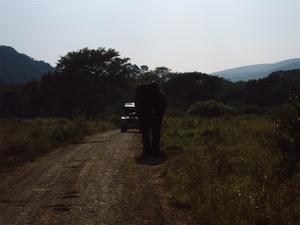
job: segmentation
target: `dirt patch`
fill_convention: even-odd
[[[192,214],[187,210],[173,207],[169,204],[171,198],[161,176],[166,159],[162,158],[153,158],[141,156],[142,148],[141,137],[138,132],[122,133],[118,130],[103,133],[88,137],[82,142],[59,149],[42,158],[19,167],[17,171],[6,176],[0,186],[0,224],[194,224]]]

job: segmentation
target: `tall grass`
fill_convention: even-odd
[[[297,171],[291,175],[282,155],[272,144],[272,125],[267,118],[259,117],[227,118],[199,118],[193,117],[181,119],[168,117],[162,132],[162,149],[170,158],[166,171],[166,178],[173,194],[175,205],[193,208],[198,216],[199,224],[297,224],[300,219],[300,194],[299,183],[300,179],[299,164]]]
[[[42,119],[37,119],[25,120],[21,119],[1,120],[0,123],[0,172],[10,171],[15,168],[15,166],[25,161],[33,160],[46,153],[65,144],[80,140],[84,136],[115,128],[112,123],[96,121],[88,121],[80,120],[72,121],[65,119]]]

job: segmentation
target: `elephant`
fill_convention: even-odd
[[[158,157],[162,155],[159,147],[160,143],[161,130],[162,124],[162,120],[166,110],[167,106],[167,99],[165,93],[161,90],[156,82],[152,81],[151,83],[139,84],[136,89],[135,98],[135,103],[136,111],[139,121],[139,129],[142,134],[143,146],[143,150],[142,155]],[[151,140],[150,135],[152,138]]]

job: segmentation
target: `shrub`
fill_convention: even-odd
[[[245,105],[241,107],[240,110],[241,114],[252,114],[261,115],[262,112],[260,111],[262,111],[260,107],[259,106],[249,105]]]
[[[209,101],[198,101],[191,105],[188,111],[188,113],[192,115],[196,115],[204,117],[215,117],[228,116],[232,116],[237,115],[237,111],[235,107],[231,107],[224,104],[215,100],[211,100]]]
[[[201,118],[197,117],[179,118],[172,118],[166,117],[167,125],[163,127],[162,138],[162,150],[169,158],[164,175],[171,190],[173,205],[191,208],[198,216],[197,224],[299,224],[300,212],[299,213],[300,198],[299,187],[300,175],[299,168],[292,174],[288,174],[288,164],[282,164],[282,156],[265,144],[266,135],[272,131],[268,117],[251,116],[235,117],[230,119],[224,118]]]
[[[276,135],[275,136],[276,143],[278,148],[283,152],[285,157],[291,158],[295,159],[296,157],[299,161],[300,151],[300,101],[299,96],[300,92],[300,88],[295,86],[290,90],[291,97],[289,101],[290,102],[289,106],[281,109],[278,112],[274,118],[275,128]]]
[[[47,153],[52,150],[69,143],[80,140],[82,137],[107,130],[114,129],[115,127],[112,123],[100,121],[86,121],[79,118],[74,121],[71,121],[63,118],[59,119],[52,119],[50,118],[46,119],[39,118],[35,119],[28,119],[24,120],[20,119],[0,120],[1,125],[0,128],[0,172],[13,170],[18,164],[29,160],[33,160],[38,157]]]
[[[186,113],[186,112],[180,109],[171,109],[167,111],[166,114],[167,116],[180,117],[184,117]]]

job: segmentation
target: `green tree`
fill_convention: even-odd
[[[23,113],[22,112],[22,104],[21,95],[22,89],[24,85],[22,84],[11,84],[7,85],[2,83],[0,88],[1,92],[0,99],[0,106],[1,104],[0,111],[0,116],[1,118],[5,118],[22,117]]]
[[[265,81],[267,80],[263,79],[260,79],[256,80],[251,80],[247,82],[245,90],[245,103],[248,104],[256,105],[262,107],[267,106],[269,102],[267,101],[269,100],[270,84]]]
[[[242,102],[243,94],[243,90],[245,89],[246,83],[247,82],[242,81],[234,82],[234,83],[228,80],[224,79],[221,80],[222,86],[222,95],[220,96],[220,100],[225,103],[232,102],[232,103],[234,102],[239,104]]]
[[[142,65],[141,68],[141,69],[143,72],[147,72],[149,69],[150,68],[146,65]]]
[[[192,72],[188,73],[181,73],[177,74],[177,73],[169,75],[169,79],[162,85],[162,89],[166,92],[171,108],[181,109],[186,110],[188,109],[190,105],[197,101],[205,101],[213,99],[217,99],[220,94],[222,90],[221,85],[221,78],[215,76],[211,76],[203,73],[197,72]]]
[[[33,118],[39,116],[39,112],[41,108],[42,99],[41,99],[39,87],[40,86],[40,82],[35,79],[32,79],[22,86],[21,97],[21,99],[22,113],[25,118],[29,117]]]
[[[154,75],[153,71],[143,71],[141,75],[137,78],[136,83],[136,84],[143,83],[148,83],[154,80],[155,81],[160,84],[159,79],[159,78],[155,73]]]
[[[160,85],[168,80],[172,70],[166,67],[158,67],[154,69],[156,70],[149,70],[147,66],[143,65],[140,70],[141,72],[140,76],[137,79],[136,83],[148,83],[154,80],[155,81]]]
[[[65,106],[64,111],[67,117],[71,117],[75,110],[80,110],[84,111],[86,119],[89,119],[92,114],[105,109],[110,104],[118,100],[123,92],[125,92],[130,86],[135,76],[133,74],[136,68],[129,63],[128,64],[129,58],[120,58],[118,52],[113,49],[104,50],[105,48],[92,49],[84,48],[77,51],[67,53],[66,55],[60,58],[57,64],[57,70],[60,75],[60,80],[61,90],[65,91],[62,97],[62,106]]]
[[[166,82],[168,80],[171,73],[171,69],[170,69],[166,67],[162,66],[163,67],[156,67],[156,69],[152,72],[158,77],[158,81],[161,83]]]
[[[62,105],[62,99],[65,98],[65,91],[61,81],[62,80],[61,76],[62,75],[57,72],[53,72],[55,73],[48,73],[43,75],[40,82],[40,90],[41,98],[43,102],[41,109],[42,116],[46,116],[55,117],[55,116],[60,117],[64,116],[64,113],[62,113],[63,106]]]

